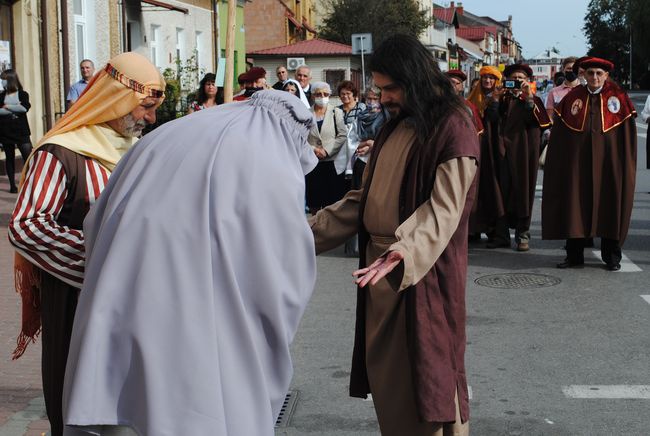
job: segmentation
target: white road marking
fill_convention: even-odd
[[[641,295],[640,297],[644,299],[644,300],[650,304],[650,295]]]
[[[641,128],[648,129],[648,124],[645,124],[637,122],[637,124],[636,122],[637,127]]]
[[[473,396],[472,386],[468,386],[468,394],[469,400],[472,400]]]
[[[536,191],[542,191],[543,187],[543,185],[536,185]]]
[[[617,272],[640,272],[643,270],[635,264],[624,254],[622,254],[622,258],[620,263],[622,268]],[[596,258],[600,259],[601,255],[599,251],[594,250],[593,253]]]
[[[650,399],[650,385],[572,385],[568,386],[563,386],[562,390],[565,396],[569,398],[590,399]]]

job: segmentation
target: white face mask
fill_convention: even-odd
[[[317,97],[319,98],[315,98],[314,101],[317,106],[323,107],[327,106],[327,105],[329,101],[329,97]]]

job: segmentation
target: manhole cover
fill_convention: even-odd
[[[499,274],[483,276],[475,280],[475,283],[479,285],[492,288],[507,289],[526,289],[547,287],[554,286],[562,282],[559,278],[547,275],[528,273],[507,273],[505,274]]]
[[[279,415],[275,424],[275,428],[280,428],[287,427],[293,414],[294,413],[298,395],[298,391],[289,391],[286,396],[281,409]]]

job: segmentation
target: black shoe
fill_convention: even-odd
[[[18,191],[16,186],[11,186],[9,192],[12,193],[17,193]]]
[[[618,271],[622,268],[621,267],[620,263],[616,262],[618,263],[609,263],[606,265],[606,269],[609,271]]]
[[[566,259],[562,262],[557,264],[556,267],[560,269],[575,268],[582,268],[584,265],[584,261],[580,262],[573,262]]]

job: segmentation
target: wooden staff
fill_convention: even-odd
[[[236,4],[237,0],[228,0],[228,10],[226,36],[226,60],[224,80],[224,102],[231,102],[233,98],[233,87],[234,65],[234,51],[235,39],[236,17]]]

